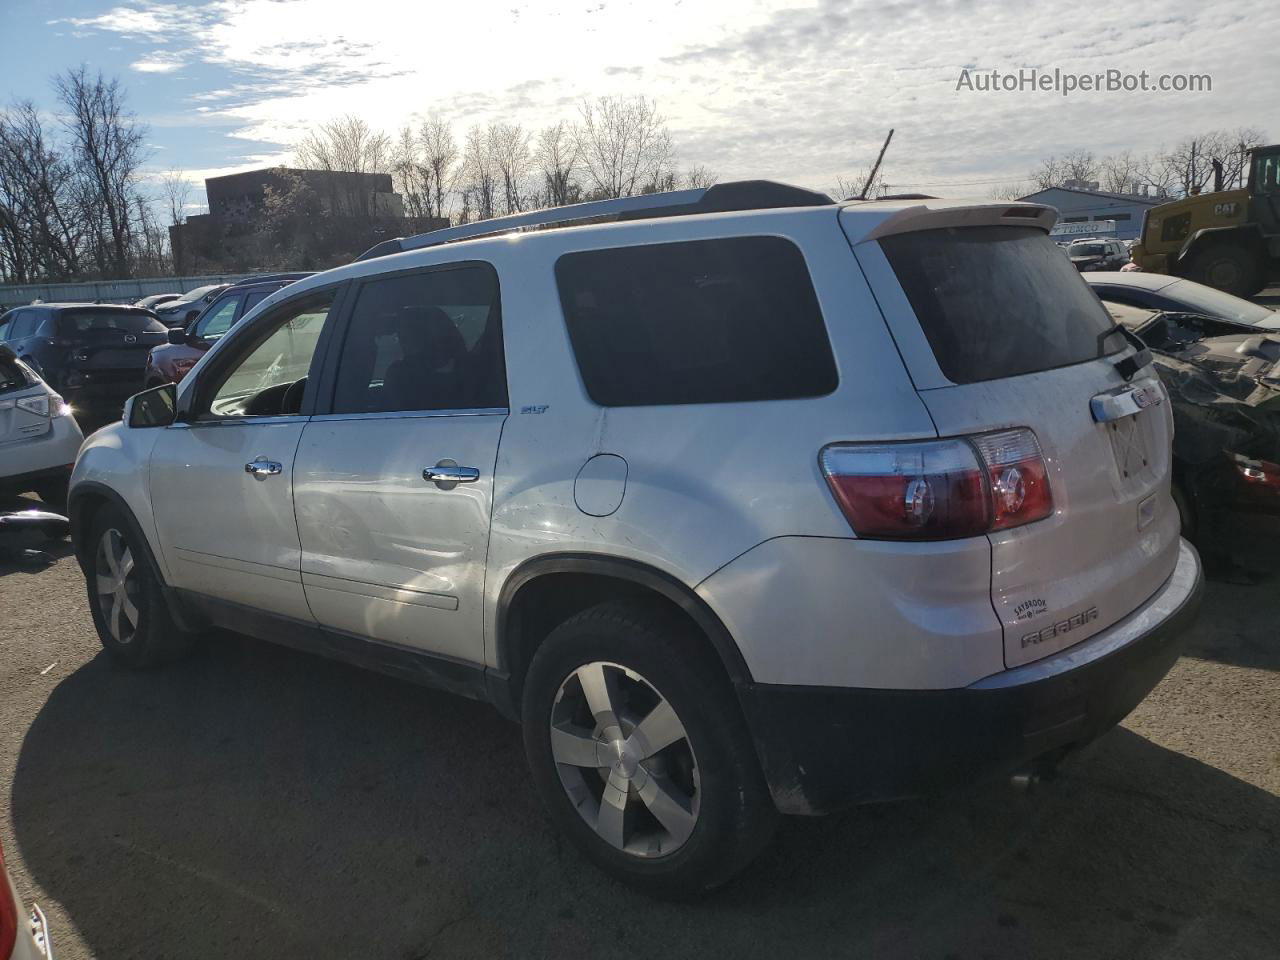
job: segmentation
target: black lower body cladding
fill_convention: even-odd
[[[1169,671],[1179,655],[1179,641],[1198,613],[1203,581],[1198,556],[1185,544],[1176,571],[1160,592],[1126,620],[1072,648],[965,688],[921,691],[788,686],[753,684],[740,688],[740,695],[774,801],[783,814],[825,814],[856,804],[922,795],[969,782],[1023,771],[1043,758],[1056,758],[1101,736],[1131,712]]]

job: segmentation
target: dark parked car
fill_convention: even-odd
[[[225,288],[196,318],[183,327],[169,329],[167,343],[154,348],[147,358],[144,380],[147,387],[180,381],[211,346],[233,326],[267,296],[294,281],[312,275],[308,273],[282,274],[242,281]]]
[[[147,296],[135,301],[134,305],[153,310],[164,304],[181,299],[184,295],[177,293],[164,293]]]
[[[96,425],[119,417],[124,400],[143,388],[143,371],[149,350],[165,341],[166,329],[151,311],[132,306],[88,304],[42,304],[13,309],[0,318],[0,341],[6,342],[41,378],[70,404],[82,426]]]
[[[166,327],[181,327],[186,325],[222,292],[230,284],[214,284],[200,287],[181,295],[181,297],[163,304],[155,309],[156,315]]]
[[[1191,280],[1148,272],[1094,272],[1085,275],[1085,279],[1102,301],[1147,309],[1190,313],[1272,329],[1280,329],[1280,313],[1252,302]]]
[[[1173,443],[1173,494],[1182,517],[1184,534],[1208,552],[1224,552],[1232,545],[1242,545],[1256,556],[1264,554],[1268,563],[1280,557],[1276,532],[1280,530],[1280,335],[1248,325],[1187,313],[1153,311],[1108,303],[1109,312],[1150,349],[1161,380],[1171,400],[1175,431]],[[1112,443],[1125,443],[1124,436],[1116,436]]]

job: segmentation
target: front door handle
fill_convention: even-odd
[[[472,483],[478,481],[481,471],[473,467],[459,466],[454,460],[446,459],[439,462],[434,466],[423,469],[423,480],[434,483],[442,489],[451,489],[459,483]]]
[[[245,464],[244,468],[246,473],[252,475],[256,480],[263,481],[272,476],[276,476],[282,473],[283,468],[280,462],[273,461],[261,456]]]

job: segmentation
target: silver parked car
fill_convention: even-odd
[[[183,654],[198,631],[212,624],[349,660],[491,702],[521,724],[532,783],[558,824],[596,864],[645,889],[699,891],[726,881],[763,847],[778,813],[809,814],[1050,766],[1118,723],[1166,673],[1200,594],[1201,572],[1170,497],[1170,408],[1145,351],[1120,330],[1047,236],[1055,214],[1045,206],[916,200],[838,203],[796,187],[750,182],[544,211],[382,243],[354,264],[298,281],[273,294],[219,341],[182,381],[134,396],[124,419],[87,440],[71,484],[72,531],[99,636],[122,663],[145,668]]]
[[[0,491],[12,494],[34,491],[47,503],[58,508],[64,506],[71,471],[83,438],[82,433],[66,403],[5,345],[0,343]]]
[[[1085,278],[1097,295],[1106,302],[1169,313],[1186,313],[1251,325],[1270,330],[1280,329],[1280,314],[1269,308],[1188,279],[1153,273],[1133,271],[1129,272],[1105,271],[1084,274]]]

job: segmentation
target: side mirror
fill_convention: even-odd
[[[128,399],[125,404],[122,419],[128,428],[143,428],[167,426],[176,421],[176,384],[169,383],[136,394]]]
[[[167,329],[167,342],[171,345],[183,345],[187,343],[187,334],[185,328],[180,326]]]

